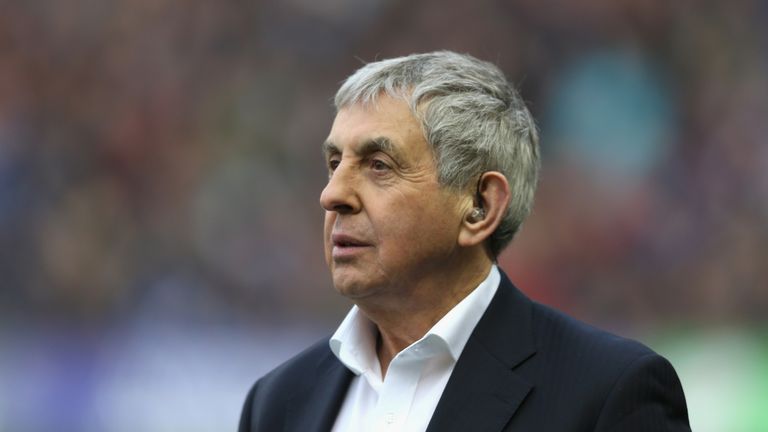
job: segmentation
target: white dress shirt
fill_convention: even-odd
[[[355,374],[333,427],[333,432],[384,431],[421,432],[425,431],[456,363],[473,330],[489,305],[499,285],[500,275],[497,267],[493,265],[486,279],[442,318],[420,339],[404,349],[393,358],[383,380],[376,350],[377,328],[355,305],[330,339],[330,348],[341,362]]]

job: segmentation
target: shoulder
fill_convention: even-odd
[[[651,349],[639,342],[613,334],[578,320],[558,310],[530,299],[508,279],[502,271],[502,278],[496,294],[478,326],[478,331],[488,346],[494,344],[510,347],[524,346],[524,352],[534,353],[534,363],[553,368],[558,362],[566,362],[569,366],[565,372],[577,370],[581,373],[588,372],[593,369],[602,375],[615,369],[620,369],[630,363],[633,359],[654,353]],[[516,350],[508,348],[510,352]]]
[[[638,341],[617,335],[585,323],[551,307],[531,301],[531,314],[532,328],[536,345],[541,354],[558,357],[579,363],[593,364],[601,370],[610,369],[621,369],[637,358],[656,354],[653,350]]]
[[[322,370],[333,364],[335,358],[330,350],[327,339],[323,339],[283,363],[262,377],[253,384],[246,398],[243,408],[240,423],[240,431],[252,430],[252,425],[256,422],[261,425],[259,430],[281,429],[283,419],[281,414],[296,395],[311,390]]]
[[[565,386],[573,393],[591,394],[595,395],[609,394],[612,388],[622,375],[629,373],[638,365],[649,359],[668,364],[666,360],[650,348],[638,341],[611,333],[578,320],[546,305],[531,302],[531,326],[536,352],[531,366],[542,368],[541,373],[547,371],[549,379],[558,386]]]
[[[536,353],[532,359],[521,367],[537,383],[534,398],[564,407],[580,407],[571,413],[570,423],[588,425],[589,430],[689,430],[686,405],[681,385],[674,368],[665,358],[640,342],[613,334],[580,321],[550,307],[531,301],[531,321]]]
[[[255,392],[258,387],[258,394],[269,394],[271,398],[288,398],[292,395],[312,385],[320,369],[325,363],[334,361],[335,359],[328,345],[328,339],[322,339],[278,366],[262,377],[255,383],[251,392]]]

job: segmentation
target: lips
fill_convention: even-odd
[[[369,246],[369,244],[353,236],[348,235],[344,234],[332,234],[331,238],[334,246],[345,247],[354,247]]]
[[[332,254],[335,259],[351,258],[371,246],[371,244],[354,236],[346,234],[335,233],[331,235],[331,239],[333,246]]]

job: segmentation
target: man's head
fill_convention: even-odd
[[[440,283],[439,279],[454,278],[482,267],[468,261],[494,259],[517,231],[531,207],[538,169],[538,141],[534,123],[519,96],[496,67],[468,56],[447,52],[438,52],[382,61],[366,65],[348,78],[336,95],[337,115],[324,148],[329,169],[329,181],[319,200],[326,211],[326,255],[337,289],[354,298],[375,295],[380,288],[390,296],[412,294],[408,286]]]
[[[494,258],[508,245],[531,210],[537,181],[539,164],[538,135],[534,121],[519,94],[495,65],[469,56],[446,51],[441,51],[384,60],[367,64],[348,78],[337,92],[334,102],[337,110],[354,104],[371,105],[383,94],[404,100],[420,123],[424,136],[434,152],[440,184],[455,190],[473,189],[482,173],[496,171],[504,175],[509,183],[511,194],[509,205],[502,221],[486,244]]]

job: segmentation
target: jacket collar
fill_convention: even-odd
[[[536,353],[532,332],[531,313],[532,302],[515,288],[502,271],[502,279],[498,290],[485,314],[476,327],[454,369],[426,432],[442,432],[471,430],[481,432],[497,432],[503,429],[533,387],[514,371],[515,367],[524,362]]]

